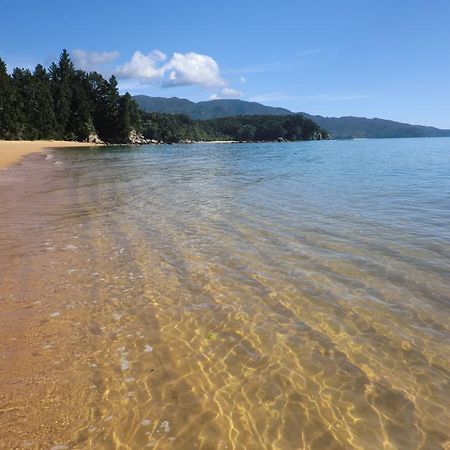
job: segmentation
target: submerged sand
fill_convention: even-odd
[[[309,152],[302,147],[290,154],[271,145],[225,149],[204,146],[156,148],[151,151],[52,151],[49,158],[39,154],[25,158],[22,164],[0,173],[0,448],[65,449],[276,449],[450,449],[448,380],[450,372],[448,301],[449,247],[431,234],[431,226],[420,232],[427,222],[416,210],[398,230],[389,216],[383,224],[365,221],[360,208],[337,206],[336,210],[320,198],[335,172],[342,147],[315,159],[319,143],[313,143]],[[354,161],[383,143],[355,145],[355,157],[342,161],[346,182],[354,170],[369,161]],[[308,188],[320,185],[317,197]],[[343,189],[338,193],[356,199]],[[365,195],[365,205],[375,198]]]
[[[74,141],[39,140],[33,141],[6,141],[0,140],[0,169],[19,162],[21,158],[28,154],[33,153],[40,152],[46,148],[80,147],[91,147],[95,145],[91,143],[85,143]]]

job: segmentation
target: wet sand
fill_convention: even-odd
[[[0,169],[7,167],[18,162],[26,155],[33,153],[40,152],[47,148],[83,147],[90,147],[95,146],[95,144],[72,141],[48,141],[44,140],[30,141],[6,141],[0,140]]]

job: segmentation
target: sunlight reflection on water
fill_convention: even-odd
[[[37,315],[46,313],[37,340],[61,360],[55,372],[56,382],[68,375],[63,370],[73,366],[72,394],[80,404],[76,417],[68,416],[69,430],[30,434],[32,442],[95,448],[333,449],[432,448],[450,444],[450,313],[450,139],[378,140],[274,144],[186,145],[54,151],[52,160],[34,156],[1,181],[10,194],[0,198],[4,236],[1,240],[2,297],[13,303],[22,295]],[[16,442],[27,433],[4,427],[6,443]],[[64,404],[63,394],[53,393],[52,404]]]

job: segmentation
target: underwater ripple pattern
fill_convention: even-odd
[[[450,140],[437,138],[276,144],[185,145],[58,151],[28,157],[21,166],[1,173],[0,209],[3,234],[0,239],[1,299],[12,327],[27,323],[27,313],[37,320],[24,333],[41,387],[29,393],[36,382],[5,367],[0,377],[12,379],[0,404],[0,444],[24,448],[169,449],[450,449]]]

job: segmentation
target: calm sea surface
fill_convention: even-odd
[[[394,139],[260,144],[212,144],[56,150],[26,158],[22,165],[0,172],[0,297],[6,328],[1,351],[0,444],[26,448],[165,449],[450,449],[450,138]]]

